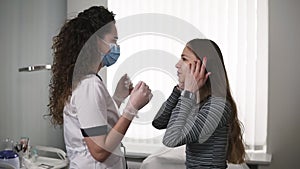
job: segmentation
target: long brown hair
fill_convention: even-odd
[[[245,150],[243,142],[241,127],[241,123],[238,118],[236,104],[231,94],[230,87],[221,51],[217,44],[211,40],[205,39],[194,39],[187,43],[187,47],[191,49],[194,54],[201,60],[203,60],[203,57],[206,56],[207,60],[206,70],[212,72],[204,86],[205,94],[207,96],[216,96],[225,98],[228,103],[229,101],[231,108],[231,118],[228,123],[229,127],[228,143],[227,154],[227,161],[231,163],[235,163],[239,164],[244,162],[245,154]]]
[[[111,22],[115,22],[114,18],[114,14],[102,6],[94,6],[78,14],[78,16],[65,22],[58,35],[53,38],[53,44],[52,48],[54,53],[52,68],[52,75],[49,86],[50,87],[49,92],[50,93],[48,106],[50,111],[49,115],[51,118],[51,123],[55,125],[63,125],[63,110],[66,103],[71,95],[72,91],[83,76],[92,73],[96,73],[96,70],[91,68],[91,65],[94,64],[96,57],[90,57],[96,54],[94,49],[90,54],[82,52],[82,48],[89,48],[85,43],[92,38],[92,35],[97,32],[97,30],[104,27]],[[110,30],[107,28],[101,31],[100,37]],[[76,64],[79,68],[74,69]]]

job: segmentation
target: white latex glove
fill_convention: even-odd
[[[137,116],[138,110],[139,110],[145,106],[151,100],[152,96],[151,90],[150,90],[148,85],[145,83],[141,81],[134,87],[134,88],[131,93],[131,95],[127,104],[124,110],[125,115],[128,114],[130,115]]]
[[[114,93],[113,98],[118,105],[119,105],[128,97],[130,93],[133,88],[132,82],[131,81],[127,74],[124,74],[120,79],[118,83]]]

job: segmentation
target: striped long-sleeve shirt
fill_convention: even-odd
[[[153,121],[152,124],[155,128],[162,129],[167,128],[163,139],[163,144],[169,147],[174,147],[186,144],[186,168],[191,169],[223,169],[227,168],[226,159],[228,132],[228,122],[231,116],[231,110],[230,105],[224,98],[216,97],[210,97],[204,102],[196,104],[196,101],[181,95],[181,92],[175,87],[170,97],[163,104]]]

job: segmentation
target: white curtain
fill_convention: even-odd
[[[116,23],[119,34],[119,43],[121,46],[121,56],[117,63],[113,66],[108,68],[107,73],[107,85],[110,92],[114,89],[116,81],[123,73],[127,72],[135,84],[140,80],[145,81],[150,87],[154,94],[153,98],[149,105],[144,108],[140,111],[140,118],[134,120],[127,133],[124,140],[129,146],[131,143],[142,146],[145,152],[153,150],[152,148],[146,149],[148,144],[148,147],[161,145],[161,141],[164,131],[157,130],[152,127],[151,122],[158,109],[166,98],[170,95],[173,86],[177,84],[176,70],[175,65],[180,56],[185,43],[193,38],[206,38],[211,39],[217,43],[222,51],[231,87],[232,93],[237,103],[239,118],[244,126],[244,140],[249,150],[261,150],[265,151],[267,131],[268,63],[268,0],[191,0],[187,1],[179,0],[166,0],[162,1],[156,0],[128,0],[124,1],[112,0],[108,0],[108,8],[116,14]]]

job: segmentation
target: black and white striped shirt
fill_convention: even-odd
[[[152,124],[155,128],[162,129],[166,129],[166,131],[163,140],[163,144],[169,147],[174,147],[186,144],[186,168],[191,169],[223,169],[227,168],[226,159],[228,132],[228,122],[231,116],[231,110],[230,105],[224,98],[218,97],[209,97],[206,101],[197,104],[195,100],[179,95],[182,93],[175,87],[170,97],[163,104],[153,121]]]

